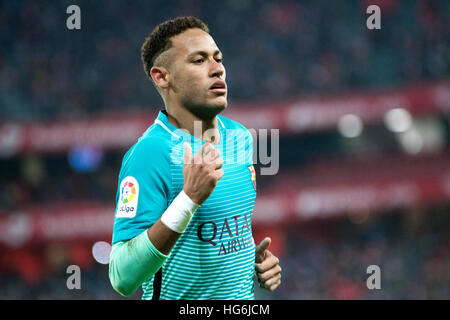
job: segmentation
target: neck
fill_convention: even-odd
[[[217,116],[211,119],[202,119],[195,115],[185,108],[179,107],[181,108],[166,108],[167,113],[169,122],[179,129],[183,129],[187,130],[190,134],[206,142],[213,144],[218,144],[220,140],[220,133],[219,133]]]

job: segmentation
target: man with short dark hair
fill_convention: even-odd
[[[142,284],[144,299],[254,299],[253,280],[255,270],[261,287],[272,291],[281,284],[281,270],[278,259],[267,249],[271,240],[266,238],[255,248],[251,227],[251,216],[256,195],[255,171],[253,165],[253,138],[244,126],[218,114],[227,107],[227,89],[222,55],[204,23],[195,17],[181,17],[159,24],[146,39],[141,50],[144,69],[163,99],[165,106],[155,121],[124,156],[119,178],[109,275],[114,289],[124,296],[130,296]]]

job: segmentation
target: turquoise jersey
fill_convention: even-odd
[[[256,187],[255,172],[253,165],[253,137],[245,127],[238,123],[218,114],[218,124],[221,137],[219,144],[213,146],[219,150],[224,161],[223,168],[224,174],[209,197],[195,213],[187,228],[176,243],[168,258],[161,267],[160,281],[155,281],[155,275],[142,284],[143,294],[142,299],[152,299],[154,291],[159,293],[159,299],[185,299],[189,300],[204,299],[254,299],[253,283],[255,256],[255,247],[251,225],[252,213],[256,196]],[[160,111],[156,120],[130,149],[124,157],[119,176],[112,243],[128,240],[138,235],[155,223],[183,188],[183,174],[184,142],[190,142],[194,155],[205,142],[173,126],[168,120],[164,111]]]

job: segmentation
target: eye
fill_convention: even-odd
[[[203,62],[205,60],[202,58],[199,59],[195,60],[194,59],[193,63],[199,64]]]
[[[223,57],[222,58],[218,58],[215,60],[219,63],[223,63]]]

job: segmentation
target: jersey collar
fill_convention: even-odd
[[[160,110],[158,115],[156,119],[155,120],[155,124],[159,125],[165,130],[169,133],[175,138],[180,140],[185,139],[192,139],[197,140],[203,142],[205,142],[180,129],[176,127],[169,121],[165,110]],[[225,127],[219,115],[217,117],[219,125],[219,129],[221,136],[221,141],[224,136],[224,131]]]

